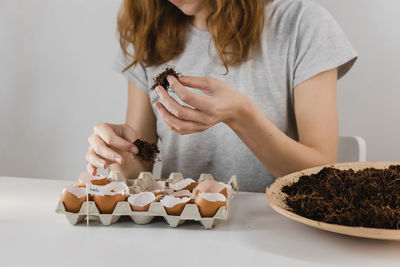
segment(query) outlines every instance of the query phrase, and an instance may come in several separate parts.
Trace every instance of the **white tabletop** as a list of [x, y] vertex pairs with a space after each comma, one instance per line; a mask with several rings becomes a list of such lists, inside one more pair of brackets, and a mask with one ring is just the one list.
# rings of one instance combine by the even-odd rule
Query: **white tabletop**
[[220, 222], [211, 230], [207, 230], [199, 223], [185, 223], [177, 228], [172, 228], [161, 219], [147, 225], [137, 225], [128, 219], [109, 226], [103, 226], [95, 222], [87, 228], [85, 224], [70, 225], [64, 215], [56, 214], [55, 210], [62, 187], [72, 182], [27, 178], [0, 177], [0, 266], [129, 266], [201, 266], [284, 266], [343, 265], [400, 266], [400, 242], [372, 240], [345, 236], [312, 228], [290, 220], [274, 212], [265, 201], [265, 195], [260, 193], [247, 193], [241, 192], [234, 198], [229, 220]]

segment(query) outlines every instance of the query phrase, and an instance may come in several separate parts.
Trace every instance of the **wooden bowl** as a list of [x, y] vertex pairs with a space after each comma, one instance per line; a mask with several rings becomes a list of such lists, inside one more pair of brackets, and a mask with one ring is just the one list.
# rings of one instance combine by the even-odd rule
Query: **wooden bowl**
[[293, 213], [287, 206], [284, 201], [286, 197], [285, 193], [281, 192], [281, 187], [297, 182], [300, 177], [304, 175], [310, 175], [318, 172], [325, 167], [333, 167], [341, 170], [352, 169], [355, 171], [366, 168], [372, 167], [378, 169], [384, 169], [391, 165], [400, 165], [400, 162], [355, 162], [353, 163], [340, 163], [317, 167], [312, 168], [290, 174], [276, 179], [272, 185], [266, 189], [266, 197], [267, 201], [273, 210], [295, 221], [323, 230], [352, 236], [376, 239], [391, 240], [400, 240], [400, 230], [388, 229], [372, 228], [348, 226], [326, 223], [309, 219]]

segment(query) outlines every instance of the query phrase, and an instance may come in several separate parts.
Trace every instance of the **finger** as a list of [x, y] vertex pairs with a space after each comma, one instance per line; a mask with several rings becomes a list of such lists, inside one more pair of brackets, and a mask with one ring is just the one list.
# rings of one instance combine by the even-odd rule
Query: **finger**
[[167, 91], [160, 86], [158, 86], [157, 88], [156, 86], [156, 91], [162, 101], [163, 105], [167, 108], [168, 111], [178, 118], [189, 121], [195, 121], [204, 122], [205, 118], [204, 118], [206, 115], [197, 110], [194, 109], [186, 106], [183, 106], [177, 102], [174, 98], [169, 95]]
[[138, 135], [129, 125], [125, 124], [123, 125], [116, 125], [117, 127], [117, 131], [120, 131], [120, 135], [123, 139], [129, 141], [127, 142], [132, 143], [135, 141], [140, 137]]
[[159, 113], [161, 117], [166, 123], [174, 128], [176, 132], [181, 133], [194, 132], [201, 131], [208, 126], [195, 122], [182, 120], [176, 117], [167, 110], [161, 103], [157, 102], [154, 104]]
[[92, 147], [90, 147], [86, 155], [86, 159], [89, 164], [96, 168], [106, 169], [108, 167], [109, 163], [108, 161], [101, 157], [97, 154], [96, 153]]
[[201, 77], [195, 76], [181, 76], [179, 79], [180, 83], [185, 86], [201, 90], [206, 90], [211, 88], [212, 86], [217, 80], [214, 79], [208, 76]]
[[107, 145], [98, 135], [94, 134], [92, 134], [89, 138], [88, 140], [94, 152], [103, 158], [109, 160], [113, 162], [116, 162], [120, 164], [123, 164], [123, 159], [121, 155], [109, 147]]
[[188, 130], [186, 129], [178, 130], [171, 125], [166, 122], [165, 122], [169, 129], [179, 134], [184, 135], [190, 134], [198, 132], [201, 132], [206, 130], [210, 127], [207, 126], [201, 127], [194, 129]]
[[[103, 141], [110, 147], [116, 148], [117, 149], [121, 151], [127, 151], [125, 152], [131, 151], [132, 147], [134, 147], [134, 145], [130, 142], [117, 135], [117, 134], [114, 130], [111, 125], [105, 124], [99, 124], [94, 127], [94, 133], [99, 136], [100, 136]], [[115, 125], [112, 125], [116, 128], [117, 132], [121, 135], [124, 135], [124, 129], [122, 129]], [[135, 138], [129, 137], [135, 140], [138, 138]], [[132, 135], [132, 133], [129, 134]]]
[[184, 102], [197, 109], [201, 111], [202, 110], [207, 109], [209, 105], [206, 97], [207, 96], [196, 93], [190, 91], [181, 84], [176, 78], [172, 76], [168, 76], [167, 78], [169, 82], [170, 86], [178, 97]]
[[87, 164], [87, 172], [93, 176], [95, 176], [97, 173], [97, 168], [91, 164], [89, 164], [91, 163]]

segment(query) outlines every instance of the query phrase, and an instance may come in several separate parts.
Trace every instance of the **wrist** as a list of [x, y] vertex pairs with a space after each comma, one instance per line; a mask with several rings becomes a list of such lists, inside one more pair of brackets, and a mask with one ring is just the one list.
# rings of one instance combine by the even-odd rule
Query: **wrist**
[[239, 99], [241, 100], [239, 102], [236, 106], [230, 119], [226, 121], [226, 123], [231, 129], [235, 131], [241, 128], [248, 123], [249, 123], [251, 118], [254, 113], [255, 104], [254, 103], [249, 97], [243, 94], [241, 94]]

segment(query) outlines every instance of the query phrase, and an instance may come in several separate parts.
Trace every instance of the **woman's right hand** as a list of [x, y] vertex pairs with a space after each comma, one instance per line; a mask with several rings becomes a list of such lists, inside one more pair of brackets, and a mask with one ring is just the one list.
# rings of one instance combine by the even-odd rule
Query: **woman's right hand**
[[122, 165], [125, 161], [123, 155], [124, 152], [129, 152], [134, 154], [138, 154], [138, 148], [132, 143], [138, 139], [137, 133], [128, 125], [126, 124], [115, 125], [117, 124], [100, 123], [95, 125], [93, 133], [89, 136], [88, 140], [90, 145], [86, 157], [87, 163], [87, 171], [93, 175], [97, 173], [97, 168], [106, 169], [111, 163], [117, 163]]

